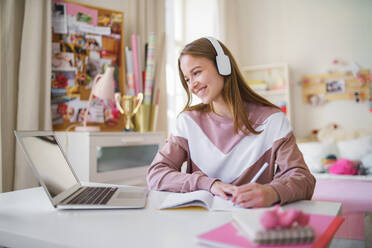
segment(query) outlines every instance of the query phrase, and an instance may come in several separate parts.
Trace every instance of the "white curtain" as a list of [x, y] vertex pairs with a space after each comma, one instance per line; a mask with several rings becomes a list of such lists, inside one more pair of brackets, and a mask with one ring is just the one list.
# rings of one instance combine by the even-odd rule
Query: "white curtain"
[[[50, 81], [51, 77], [51, 0], [26, 0], [25, 4], [19, 67], [18, 90], [17, 119], [16, 130], [52, 130], [50, 97], [51, 87]], [[37, 182], [26, 162], [21, 150], [16, 146], [14, 189], [20, 189], [37, 186]]]
[[1, 54], [0, 59], [0, 107], [1, 113], [0, 120], [0, 142], [1, 146], [0, 157], [1, 164], [0, 169], [0, 191], [6, 192], [13, 190], [14, 176], [15, 142], [13, 131], [16, 127], [17, 113], [17, 104], [18, 76], [20, 52], [25, 1], [21, 0], [14, 1], [12, 0], [2, 0], [0, 3], [0, 31], [1, 35], [0, 46], [0, 50]]

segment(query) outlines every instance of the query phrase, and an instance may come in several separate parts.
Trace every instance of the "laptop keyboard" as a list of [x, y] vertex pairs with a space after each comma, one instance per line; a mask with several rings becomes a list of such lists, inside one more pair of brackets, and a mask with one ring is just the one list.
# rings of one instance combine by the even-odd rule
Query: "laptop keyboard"
[[117, 190], [119, 188], [115, 187], [87, 187], [81, 192], [76, 196], [69, 201], [68, 200], [67, 204], [92, 205], [103, 205], [107, 203], [112, 196]]

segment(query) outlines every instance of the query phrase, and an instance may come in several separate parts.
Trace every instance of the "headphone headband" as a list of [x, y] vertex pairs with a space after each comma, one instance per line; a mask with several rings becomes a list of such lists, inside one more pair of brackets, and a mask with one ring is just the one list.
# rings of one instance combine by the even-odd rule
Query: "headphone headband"
[[219, 42], [215, 38], [211, 37], [203, 37], [206, 39], [210, 41], [210, 42], [213, 46], [217, 54], [216, 59], [217, 68], [220, 75], [226, 76], [231, 74], [231, 66], [229, 57], [225, 54]]

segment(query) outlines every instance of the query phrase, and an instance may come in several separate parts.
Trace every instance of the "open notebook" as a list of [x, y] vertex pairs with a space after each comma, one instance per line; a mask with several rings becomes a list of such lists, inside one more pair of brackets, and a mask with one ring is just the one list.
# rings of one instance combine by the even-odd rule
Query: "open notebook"
[[230, 201], [229, 201], [217, 196], [215, 196], [209, 192], [204, 190], [195, 191], [186, 193], [170, 193], [162, 203], [159, 208], [162, 209], [178, 208], [191, 207], [202, 207], [208, 210], [213, 211], [222, 211], [241, 210], [241, 208], [236, 206]]

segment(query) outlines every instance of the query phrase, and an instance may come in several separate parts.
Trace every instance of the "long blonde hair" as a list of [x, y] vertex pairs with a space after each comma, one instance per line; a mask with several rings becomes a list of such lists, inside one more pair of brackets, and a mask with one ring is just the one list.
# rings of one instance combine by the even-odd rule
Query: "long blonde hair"
[[[238, 133], [240, 129], [244, 134], [248, 135], [249, 133], [260, 134], [252, 126], [248, 119], [246, 107], [244, 103], [252, 103], [258, 105], [279, 108], [256, 93], [247, 85], [243, 76], [238, 67], [236, 62], [231, 53], [222, 42], [218, 41], [223, 49], [224, 53], [229, 57], [231, 64], [231, 74], [227, 76], [224, 76], [224, 84], [222, 94], [224, 100], [228, 107], [234, 122], [234, 132]], [[213, 107], [212, 103], [206, 104], [201, 103], [190, 107], [192, 96], [188, 89], [188, 85], [184, 78], [184, 76], [180, 66], [180, 60], [183, 55], [189, 55], [203, 57], [211, 60], [216, 67], [216, 62], [215, 60], [217, 53], [210, 41], [204, 38], [200, 38], [186, 45], [182, 51], [178, 59], [178, 66], [180, 79], [187, 95], [187, 101], [185, 107], [181, 112], [194, 110], [204, 112], [208, 112], [213, 111]], [[244, 129], [245, 126], [247, 130]]]

